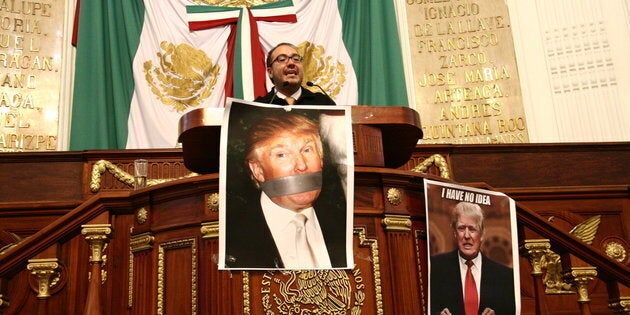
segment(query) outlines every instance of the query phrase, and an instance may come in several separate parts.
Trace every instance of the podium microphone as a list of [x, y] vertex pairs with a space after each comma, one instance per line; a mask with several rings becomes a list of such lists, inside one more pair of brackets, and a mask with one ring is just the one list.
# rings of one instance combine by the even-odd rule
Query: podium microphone
[[332, 99], [328, 94], [320, 85], [316, 84], [311, 81], [307, 81], [306, 84], [306, 85], [310, 87], [314, 86], [318, 88], [328, 97], [332, 100]]

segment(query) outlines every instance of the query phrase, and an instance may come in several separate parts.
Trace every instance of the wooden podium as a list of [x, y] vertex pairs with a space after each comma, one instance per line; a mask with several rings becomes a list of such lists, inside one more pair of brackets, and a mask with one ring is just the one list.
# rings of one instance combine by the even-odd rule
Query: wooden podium
[[[355, 162], [355, 166], [366, 166], [395, 168], [399, 167], [407, 162], [422, 134], [419, 115], [415, 110], [406, 107], [351, 106], [352, 115]], [[212, 109], [198, 109], [185, 114], [180, 120], [179, 129], [180, 133], [179, 140], [182, 144], [185, 166], [191, 170], [201, 174], [216, 173], [219, 169], [219, 152], [220, 126], [222, 118], [222, 110]]]

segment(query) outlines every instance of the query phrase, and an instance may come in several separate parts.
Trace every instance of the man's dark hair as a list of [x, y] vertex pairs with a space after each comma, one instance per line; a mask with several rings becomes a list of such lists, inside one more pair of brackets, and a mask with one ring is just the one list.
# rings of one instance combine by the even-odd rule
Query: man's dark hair
[[271, 49], [268, 53], [266, 59], [266, 63], [267, 67], [271, 67], [272, 65], [273, 60], [271, 60], [271, 57], [273, 53], [278, 47], [283, 46], [289, 46], [297, 50], [297, 47], [290, 43], [284, 42], [279, 44], [278, 44]]

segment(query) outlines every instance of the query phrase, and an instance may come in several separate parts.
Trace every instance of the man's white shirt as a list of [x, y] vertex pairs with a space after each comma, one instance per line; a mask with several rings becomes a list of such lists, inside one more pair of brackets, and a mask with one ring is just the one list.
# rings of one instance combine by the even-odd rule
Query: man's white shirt
[[[270, 230], [285, 268], [290, 269], [328, 269], [332, 268], [330, 260], [323, 235], [313, 207], [303, 209], [298, 212], [288, 209], [283, 208], [276, 204], [263, 192], [261, 195], [261, 206], [267, 224]], [[292, 223], [297, 213], [303, 213], [307, 218], [305, 227], [309, 242], [314, 254], [316, 262], [316, 266], [308, 266], [300, 265], [296, 249], [296, 225]]]

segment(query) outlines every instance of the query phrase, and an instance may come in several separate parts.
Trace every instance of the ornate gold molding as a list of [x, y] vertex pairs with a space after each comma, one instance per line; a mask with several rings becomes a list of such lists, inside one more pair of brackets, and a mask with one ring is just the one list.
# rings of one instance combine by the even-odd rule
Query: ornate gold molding
[[27, 268], [36, 279], [38, 284], [37, 289], [37, 297], [41, 299], [47, 298], [51, 296], [50, 290], [57, 284], [60, 279], [60, 266], [57, 258], [52, 258], [48, 259], [29, 259], [28, 262]]
[[551, 247], [549, 239], [535, 239], [533, 240], [525, 240], [523, 244], [520, 247], [521, 255], [522, 255], [529, 259], [532, 266], [532, 270], [531, 274], [535, 276], [543, 275], [542, 266], [542, 261], [543, 257]]
[[443, 178], [450, 179], [451, 176], [446, 159], [442, 155], [438, 154], [435, 154], [427, 158], [422, 162], [414, 167], [411, 171], [423, 173], [426, 173], [428, 169], [431, 165], [435, 165], [439, 170], [439, 176]]
[[90, 261], [92, 263], [104, 263], [104, 257], [103, 253], [107, 242], [108, 242], [109, 236], [112, 232], [111, 225], [109, 224], [89, 224], [87, 225], [82, 225], [81, 233], [89, 244], [91, 252]]
[[384, 219], [382, 219], [382, 223], [386, 230], [391, 231], [411, 231], [412, 222], [411, 221], [410, 216], [404, 215], [392, 215], [386, 214]]
[[546, 269], [545, 275], [543, 279], [543, 283], [545, 286], [545, 293], [550, 294], [573, 294], [573, 291], [571, 291], [571, 284], [567, 283], [564, 280], [563, 282], [561, 256], [552, 251], [548, 250], [546, 254], [542, 258], [541, 262], [542, 268]]
[[219, 223], [216, 221], [212, 222], [206, 222], [202, 223], [201, 229], [202, 239], [217, 238], [219, 235]]
[[354, 227], [353, 233], [359, 237], [359, 246], [366, 246], [370, 247], [371, 251], [373, 267], [374, 286], [375, 294], [376, 310], [378, 315], [382, 315], [384, 313], [383, 306], [382, 287], [381, 283], [380, 270], [380, 261], [378, 245], [378, 239], [371, 239], [367, 238], [367, 233], [365, 227]]
[[387, 191], [387, 199], [389, 203], [395, 206], [399, 205], [402, 201], [402, 193], [399, 189], [395, 188], [389, 188]]
[[151, 232], [148, 232], [140, 234], [132, 236], [131, 235], [130, 242], [130, 251], [133, 253], [140, 252], [138, 251], [148, 250], [152, 248], [153, 244], [155, 238]]
[[612, 300], [608, 305], [609, 309], [611, 309], [614, 313], [615, 314], [629, 314], [630, 312], [630, 297], [621, 297], [618, 299]]
[[[164, 314], [164, 299], [165, 263], [166, 259], [165, 254], [166, 250], [190, 247], [191, 249], [191, 275], [190, 275], [192, 282], [191, 288], [192, 304], [191, 314], [193, 315], [197, 314], [197, 264], [196, 266], [197, 258], [197, 247], [195, 238], [191, 238], [189, 239], [185, 239], [168, 242], [160, 244], [158, 252], [157, 284], [157, 314], [160, 315]], [[176, 303], [176, 300], [171, 302]]]
[[155, 238], [151, 232], [147, 232], [136, 235], [130, 237], [129, 260], [128, 287], [128, 307], [133, 307], [133, 284], [135, 275], [134, 266], [134, 254], [141, 251], [148, 250], [152, 249]]
[[8, 298], [2, 294], [0, 294], [0, 310], [3, 309], [8, 308], [10, 305]]
[[[572, 285], [567, 283], [563, 280], [561, 257], [557, 254], [550, 250], [551, 245], [549, 239], [535, 239], [533, 240], [527, 240], [520, 246], [521, 254], [529, 259], [532, 266], [532, 270], [531, 274], [535, 276], [540, 276], [544, 274], [542, 281], [545, 288], [545, 293], [550, 294], [573, 294], [574, 292], [570, 290]], [[542, 272], [544, 268], [546, 272]]]
[[588, 284], [597, 276], [597, 272], [596, 267], [573, 267], [565, 273], [565, 278], [569, 281], [573, 283], [576, 288], [578, 296], [578, 303], [586, 303], [590, 302], [588, 290]]
[[[414, 238], [414, 242], [416, 254], [416, 263], [418, 270], [418, 277], [419, 283], [421, 288], [424, 288], [423, 279], [423, 271], [422, 267], [421, 260], [425, 258], [425, 255], [421, 255], [420, 250], [421, 246], [420, 241], [422, 239], [426, 239], [426, 230], [420, 230], [416, 229], [414, 232], [415, 236]], [[422, 314], [427, 314], [427, 311], [426, 307], [427, 303], [424, 290], [420, 290], [420, 294], [422, 305]]]
[[[114, 176], [114, 178], [131, 188], [134, 188], [134, 176], [124, 171], [117, 166], [110, 162], [105, 160], [96, 161], [92, 167], [90, 186], [90, 191], [94, 193], [98, 192], [101, 187], [101, 176], [107, 171]], [[177, 178], [159, 179], [148, 179], [146, 186], [156, 185], [174, 180], [198, 176], [198, 174], [193, 172], [185, 176]]]

